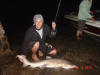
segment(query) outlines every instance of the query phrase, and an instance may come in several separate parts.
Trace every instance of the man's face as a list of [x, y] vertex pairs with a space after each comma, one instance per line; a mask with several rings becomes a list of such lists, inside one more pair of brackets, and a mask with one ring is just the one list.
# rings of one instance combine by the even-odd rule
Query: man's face
[[92, 0], [87, 0], [90, 2]]
[[39, 19], [35, 21], [36, 28], [39, 29], [42, 27], [43, 23], [44, 22]]

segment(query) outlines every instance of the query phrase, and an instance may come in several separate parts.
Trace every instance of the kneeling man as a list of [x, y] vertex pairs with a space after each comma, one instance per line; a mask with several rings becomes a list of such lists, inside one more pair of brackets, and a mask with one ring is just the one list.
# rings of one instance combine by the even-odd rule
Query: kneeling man
[[48, 25], [44, 24], [44, 20], [42, 15], [40, 14], [36, 14], [33, 19], [34, 23], [33, 26], [30, 27], [26, 32], [24, 40], [22, 49], [23, 51], [23, 55], [26, 56], [27, 56], [28, 52], [30, 52], [31, 50], [32, 54], [32, 59], [36, 61], [41, 60], [37, 57], [40, 56], [42, 56], [46, 53], [50, 55], [56, 55], [57, 54], [57, 50], [51, 45], [50, 46], [47, 42], [46, 44], [46, 40], [45, 42], [46, 38], [50, 37], [51, 38], [55, 36], [56, 34], [56, 23], [54, 22], [52, 22], [52, 29], [50, 29]]

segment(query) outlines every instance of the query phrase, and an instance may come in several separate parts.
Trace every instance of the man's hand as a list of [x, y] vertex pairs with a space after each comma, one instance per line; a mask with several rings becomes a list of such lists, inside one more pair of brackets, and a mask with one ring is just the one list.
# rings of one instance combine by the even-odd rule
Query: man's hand
[[90, 11], [90, 15], [91, 13], [93, 16], [94, 12], [95, 11]]
[[92, 18], [92, 22], [95, 22], [95, 18], [93, 16]]
[[55, 30], [56, 28], [56, 22], [53, 21], [52, 24], [52, 29]]

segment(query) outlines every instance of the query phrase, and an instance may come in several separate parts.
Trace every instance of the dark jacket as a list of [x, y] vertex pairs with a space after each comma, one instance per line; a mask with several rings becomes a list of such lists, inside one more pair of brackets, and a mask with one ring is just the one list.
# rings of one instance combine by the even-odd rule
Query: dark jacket
[[[38, 48], [45, 50], [44, 47], [45, 47], [44, 44], [47, 37], [47, 36], [51, 38], [55, 36], [56, 34], [56, 30], [52, 30], [47, 26], [49, 25], [44, 24], [43, 27], [43, 36], [41, 40], [41, 38], [37, 31], [36, 30], [35, 25], [29, 28], [26, 32], [23, 44], [22, 51], [23, 49], [23, 54], [26, 55], [28, 54], [28, 51], [32, 50], [33, 45], [37, 42], [40, 42], [40, 47]], [[41, 46], [42, 46], [42, 47], [41, 48]]]

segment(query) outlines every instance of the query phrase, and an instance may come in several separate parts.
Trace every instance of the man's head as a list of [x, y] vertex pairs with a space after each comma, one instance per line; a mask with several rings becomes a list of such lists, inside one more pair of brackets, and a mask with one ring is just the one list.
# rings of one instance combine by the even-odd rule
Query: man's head
[[36, 14], [38, 15], [35, 15], [33, 19], [34, 23], [35, 24], [37, 29], [40, 29], [42, 27], [44, 20], [42, 15], [40, 14]]

